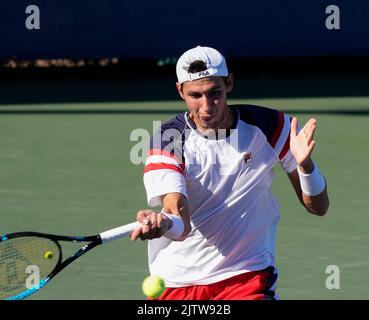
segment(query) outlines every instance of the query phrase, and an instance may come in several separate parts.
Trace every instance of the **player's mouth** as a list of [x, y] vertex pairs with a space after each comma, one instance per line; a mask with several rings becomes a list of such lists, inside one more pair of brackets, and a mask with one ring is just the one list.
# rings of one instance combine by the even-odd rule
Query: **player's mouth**
[[210, 115], [204, 115], [200, 116], [201, 121], [207, 123], [211, 122], [214, 118], [214, 116]]

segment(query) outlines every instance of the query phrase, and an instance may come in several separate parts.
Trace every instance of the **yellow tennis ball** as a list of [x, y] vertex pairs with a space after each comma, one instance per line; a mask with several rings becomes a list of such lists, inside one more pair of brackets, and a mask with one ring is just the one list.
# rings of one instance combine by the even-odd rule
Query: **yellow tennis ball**
[[163, 292], [165, 288], [165, 283], [163, 279], [161, 277], [157, 276], [149, 276], [144, 279], [144, 280], [142, 284], [142, 288], [143, 292], [147, 297], [154, 298], [154, 299], [159, 297]]
[[45, 251], [44, 258], [48, 260], [49, 259], [51, 259], [54, 255], [55, 254], [51, 251], [47, 251], [46, 253]]

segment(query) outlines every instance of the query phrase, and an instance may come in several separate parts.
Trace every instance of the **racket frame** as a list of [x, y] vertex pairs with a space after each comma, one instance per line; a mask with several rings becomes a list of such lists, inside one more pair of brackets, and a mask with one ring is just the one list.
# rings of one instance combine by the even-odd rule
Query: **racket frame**
[[[15, 238], [28, 237], [39, 237], [48, 239], [56, 243], [60, 252], [60, 256], [57, 263], [54, 268], [44, 279], [40, 280], [39, 284], [32, 287], [14, 296], [6, 298], [5, 300], [20, 300], [25, 298], [36, 292], [43, 287], [61, 271], [71, 263], [98, 245], [129, 236], [132, 231], [141, 225], [139, 222], [133, 222], [132, 223], [108, 230], [96, 235], [88, 236], [68, 236], [29, 231], [6, 234], [0, 237], [0, 242], [7, 241]], [[86, 244], [73, 254], [63, 261], [62, 260], [63, 253], [59, 241], [70, 242], [86, 242]]]
[[[0, 242], [8, 241], [12, 239], [22, 238], [29, 237], [35, 237], [44, 238], [53, 241], [57, 246], [59, 250], [60, 255], [56, 264], [53, 270], [44, 278], [36, 285], [16, 295], [7, 298], [4, 300], [20, 300], [25, 298], [29, 296], [37, 291], [43, 287], [62, 270], [79, 257], [86, 253], [93, 248], [103, 243], [102, 242], [100, 235], [88, 236], [67, 236], [36, 232], [18, 232], [4, 235], [0, 237]], [[63, 261], [63, 252], [59, 241], [70, 242], [88, 242], [78, 250], [72, 255], [67, 258]]]

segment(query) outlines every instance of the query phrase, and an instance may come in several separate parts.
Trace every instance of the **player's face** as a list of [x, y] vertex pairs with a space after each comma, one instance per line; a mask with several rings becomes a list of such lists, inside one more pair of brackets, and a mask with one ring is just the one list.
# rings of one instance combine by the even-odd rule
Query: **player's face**
[[177, 84], [177, 88], [181, 96], [185, 101], [190, 113], [191, 118], [195, 123], [198, 129], [205, 131], [209, 129], [217, 130], [218, 129], [228, 129], [229, 123], [227, 119], [229, 112], [227, 104], [227, 94], [233, 89], [233, 77], [231, 73], [228, 78], [226, 84], [223, 78], [219, 77], [208, 77], [192, 81], [185, 82], [182, 87], [178, 82]]

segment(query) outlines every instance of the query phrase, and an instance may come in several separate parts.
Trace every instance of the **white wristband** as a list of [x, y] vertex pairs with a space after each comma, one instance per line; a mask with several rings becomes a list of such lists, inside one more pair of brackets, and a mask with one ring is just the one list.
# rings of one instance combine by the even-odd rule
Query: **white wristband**
[[324, 191], [324, 190], [326, 186], [324, 177], [321, 175], [316, 165], [314, 163], [314, 168], [312, 172], [309, 174], [305, 174], [300, 171], [298, 167], [297, 169], [300, 180], [301, 189], [303, 193], [309, 196], [314, 196], [319, 194]]
[[166, 231], [163, 235], [165, 237], [174, 240], [178, 240], [182, 235], [184, 231], [184, 223], [181, 217], [173, 214], [169, 214], [162, 212], [160, 212], [172, 221], [172, 224], [171, 228]]

